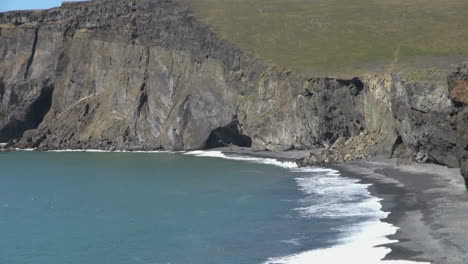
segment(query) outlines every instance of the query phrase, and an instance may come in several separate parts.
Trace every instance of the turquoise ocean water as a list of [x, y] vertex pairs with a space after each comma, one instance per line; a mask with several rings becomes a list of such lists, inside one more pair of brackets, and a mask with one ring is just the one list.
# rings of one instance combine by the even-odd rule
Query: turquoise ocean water
[[[319, 168], [299, 169], [290, 163], [281, 163], [273, 160], [239, 157], [227, 157], [217, 152], [193, 152], [188, 155], [177, 153], [124, 153], [34, 152], [17, 151], [0, 155], [0, 263], [18, 264], [23, 263], [48, 264], [81, 263], [96, 264], [139, 264], [169, 264], [188, 263], [201, 264], [298, 263], [318, 257], [317, 253], [330, 252], [351, 245], [358, 239], [363, 222], [368, 227], [383, 217], [377, 200], [369, 195], [365, 186], [354, 180], [341, 177], [338, 172]], [[384, 238], [378, 232], [371, 241]]]

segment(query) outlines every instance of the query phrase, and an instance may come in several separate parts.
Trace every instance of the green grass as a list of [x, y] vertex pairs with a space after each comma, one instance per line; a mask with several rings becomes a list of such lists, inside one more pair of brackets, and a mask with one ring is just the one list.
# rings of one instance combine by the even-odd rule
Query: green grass
[[391, 71], [416, 66], [434, 67], [433, 62], [452, 64], [466, 60], [468, 52], [468, 0], [463, 0], [188, 0], [194, 9], [196, 16], [211, 26], [221, 37], [230, 41], [266, 60], [283, 68], [308, 73], [337, 74], [352, 74], [369, 71]]

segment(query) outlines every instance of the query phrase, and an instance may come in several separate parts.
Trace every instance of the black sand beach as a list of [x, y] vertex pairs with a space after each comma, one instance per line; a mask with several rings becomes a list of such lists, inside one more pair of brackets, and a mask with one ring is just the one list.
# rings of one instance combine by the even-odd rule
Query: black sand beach
[[419, 261], [426, 261], [436, 264], [468, 264], [468, 194], [462, 177], [459, 170], [433, 164], [396, 165], [396, 160], [378, 159], [367, 161], [357, 161], [346, 164], [332, 166], [348, 176], [355, 177], [372, 184], [369, 189], [373, 195], [383, 199], [381, 203], [384, 211], [390, 212], [389, 216], [384, 220], [400, 228], [397, 233], [389, 238], [400, 241], [398, 243], [386, 245], [392, 249], [391, 253], [387, 255], [386, 259], [401, 259]]

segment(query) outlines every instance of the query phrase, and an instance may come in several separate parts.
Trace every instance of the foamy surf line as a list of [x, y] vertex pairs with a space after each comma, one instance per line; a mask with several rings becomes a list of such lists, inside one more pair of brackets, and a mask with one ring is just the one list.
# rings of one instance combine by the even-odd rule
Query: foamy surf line
[[[101, 153], [179, 153], [181, 152], [173, 151], [160, 150], [146, 151], [140, 151], [136, 150], [136, 151], [116, 150], [111, 150], [91, 149], [62, 149], [58, 150], [50, 149], [51, 150], [46, 150], [43, 152], [80, 152]], [[38, 150], [34, 148], [26, 148], [22, 149], [18, 148], [15, 148], [16, 151], [34, 151]]]
[[[338, 171], [330, 169], [313, 167], [299, 168], [295, 162], [283, 162], [270, 158], [263, 158], [235, 155], [227, 155], [219, 151], [190, 151], [183, 154], [201, 157], [211, 157], [274, 165], [304, 174], [296, 178], [299, 189], [307, 196], [300, 201], [306, 205], [294, 209], [304, 218], [320, 217], [324, 218], [347, 217], [365, 217], [369, 220], [354, 225], [348, 226], [343, 231], [344, 235], [336, 241], [336, 245], [327, 248], [315, 249], [291, 255], [267, 259], [263, 264], [308, 264], [312, 263], [327, 264], [352, 263], [367, 264], [412, 264], [417, 263], [426, 264], [429, 262], [420, 262], [401, 260], [383, 260], [392, 249], [378, 245], [382, 245], [399, 242], [395, 240], [390, 240], [388, 236], [395, 234], [399, 228], [381, 220], [387, 217], [388, 213], [383, 211], [379, 198], [372, 196], [368, 190], [369, 184], [362, 184], [357, 180], [342, 176]], [[318, 176], [312, 176], [306, 173], [320, 174]], [[357, 197], [361, 198], [359, 202], [354, 202]], [[323, 198], [317, 201], [317, 197]]]
[[205, 151], [199, 150], [197, 151], [189, 151], [182, 154], [189, 155], [193, 155], [199, 157], [210, 157], [221, 158], [231, 160], [245, 161], [255, 163], [259, 163], [273, 165], [289, 169], [298, 169], [297, 163], [288, 161], [284, 162], [271, 158], [264, 158], [247, 156], [233, 155], [227, 155], [219, 151]]

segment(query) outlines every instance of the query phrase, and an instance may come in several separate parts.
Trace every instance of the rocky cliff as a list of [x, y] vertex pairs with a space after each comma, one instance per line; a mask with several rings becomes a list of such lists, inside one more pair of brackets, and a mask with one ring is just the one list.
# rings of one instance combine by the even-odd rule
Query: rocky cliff
[[8, 141], [18, 147], [32, 147], [40, 149], [90, 148], [135, 150], [140, 149], [200, 149], [233, 144], [271, 151], [294, 149], [322, 148], [321, 154], [302, 160], [303, 164], [341, 161], [377, 155], [397, 156], [406, 161], [433, 162], [461, 168], [467, 176], [467, 75], [465, 66], [459, 69], [443, 82], [414, 82], [397, 73], [363, 76], [354, 79], [312, 78], [278, 70], [215, 35], [208, 26], [198, 21], [186, 5], [178, 0], [96, 0], [64, 3], [60, 8], [41, 11], [19, 11], [0, 14], [0, 142]]

